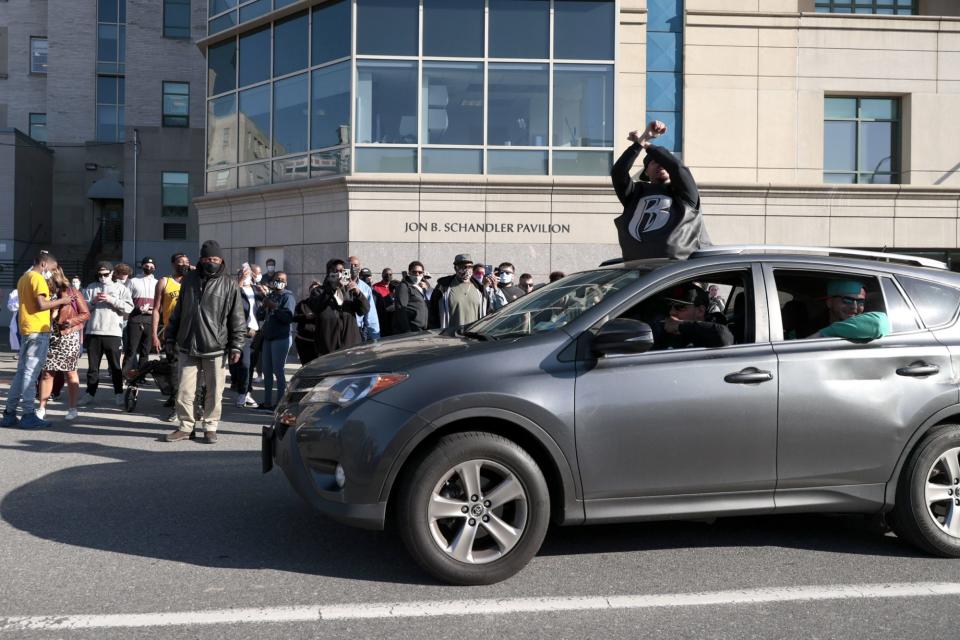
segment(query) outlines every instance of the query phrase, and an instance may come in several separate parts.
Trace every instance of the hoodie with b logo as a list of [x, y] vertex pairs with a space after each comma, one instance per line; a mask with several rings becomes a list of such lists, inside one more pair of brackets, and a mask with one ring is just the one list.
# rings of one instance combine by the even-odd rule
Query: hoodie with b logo
[[670, 177], [670, 183], [661, 184], [633, 181], [629, 172], [643, 148], [635, 143], [624, 152], [611, 169], [611, 178], [619, 200], [624, 206], [624, 212], [615, 219], [619, 242], [624, 260], [651, 258], [685, 259], [697, 249], [710, 245], [700, 208], [700, 197], [696, 183], [690, 171], [671, 153], [660, 146], [648, 145], [647, 155], [666, 170]]

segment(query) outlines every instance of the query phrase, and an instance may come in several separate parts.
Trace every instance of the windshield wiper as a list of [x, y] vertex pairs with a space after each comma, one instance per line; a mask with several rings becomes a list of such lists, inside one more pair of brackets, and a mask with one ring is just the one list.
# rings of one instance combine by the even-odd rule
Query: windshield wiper
[[482, 341], [490, 341], [495, 339], [488, 335], [473, 331], [463, 331], [458, 333], [458, 335], [468, 338], [476, 339]]

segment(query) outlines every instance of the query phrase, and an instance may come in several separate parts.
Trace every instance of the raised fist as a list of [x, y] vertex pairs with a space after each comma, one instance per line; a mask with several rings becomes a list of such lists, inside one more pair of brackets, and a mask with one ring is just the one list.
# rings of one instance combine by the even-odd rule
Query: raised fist
[[661, 121], [657, 120], [653, 120], [648, 124], [647, 129], [648, 137], [654, 138], [666, 133], [667, 129], [667, 125]]

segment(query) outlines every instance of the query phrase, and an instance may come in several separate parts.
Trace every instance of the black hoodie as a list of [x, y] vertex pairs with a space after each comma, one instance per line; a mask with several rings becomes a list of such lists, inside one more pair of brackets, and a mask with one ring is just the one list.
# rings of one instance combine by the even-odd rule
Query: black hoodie
[[670, 183], [654, 184], [634, 181], [628, 173], [642, 150], [641, 144], [635, 143], [624, 152], [611, 169], [611, 178], [619, 200], [624, 206], [624, 213], [615, 219], [620, 247], [625, 260], [656, 258], [685, 259], [699, 248], [710, 245], [700, 208], [700, 197], [696, 183], [688, 168], [666, 149], [653, 145], [647, 147], [648, 156], [666, 170], [670, 177]]

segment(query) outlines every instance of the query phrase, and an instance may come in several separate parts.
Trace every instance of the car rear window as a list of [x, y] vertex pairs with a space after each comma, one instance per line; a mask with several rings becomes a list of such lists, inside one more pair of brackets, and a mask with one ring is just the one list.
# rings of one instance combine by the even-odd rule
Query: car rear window
[[886, 307], [891, 326], [892, 333], [915, 331], [919, 328], [914, 312], [908, 305], [902, 294], [891, 279], [886, 277], [881, 279], [881, 284], [886, 302]]
[[955, 317], [960, 303], [960, 292], [955, 288], [932, 282], [899, 275], [898, 279], [909, 297], [913, 302], [923, 321], [929, 327], [937, 327], [948, 323]]

